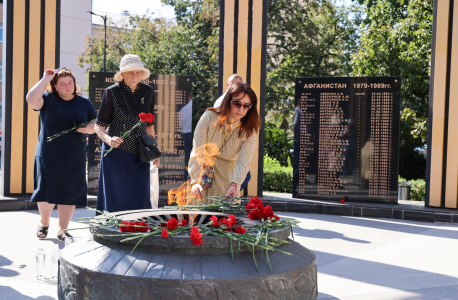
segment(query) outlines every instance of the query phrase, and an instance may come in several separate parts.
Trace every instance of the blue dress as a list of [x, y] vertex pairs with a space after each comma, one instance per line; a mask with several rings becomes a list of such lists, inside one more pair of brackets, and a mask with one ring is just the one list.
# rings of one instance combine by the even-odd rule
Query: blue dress
[[47, 202], [51, 204], [76, 205], [87, 206], [86, 158], [86, 141], [83, 135], [75, 130], [47, 142], [47, 137], [71, 128], [80, 123], [94, 120], [97, 116], [93, 105], [87, 98], [77, 95], [70, 101], [66, 101], [58, 96], [46, 91], [43, 95], [44, 105], [39, 111], [40, 123], [40, 131], [35, 158], [34, 173], [34, 192], [31, 198], [30, 202]]

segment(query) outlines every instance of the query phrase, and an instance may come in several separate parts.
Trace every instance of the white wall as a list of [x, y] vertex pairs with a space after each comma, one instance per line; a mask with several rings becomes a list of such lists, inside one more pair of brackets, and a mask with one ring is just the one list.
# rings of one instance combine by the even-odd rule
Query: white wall
[[[77, 59], [78, 55], [82, 54], [84, 50], [85, 40], [86, 36], [91, 36], [92, 15], [85, 11], [88, 10], [92, 10], [92, 0], [80, 0], [76, 1], [72, 0], [61, 0], [61, 20], [60, 55], [60, 67], [66, 67], [72, 70], [72, 72], [75, 76], [78, 84], [82, 89], [87, 88], [87, 80], [85, 74], [90, 65], [86, 65], [84, 68], [80, 68], [77, 64], [78, 60]], [[87, 96], [87, 92], [82, 91], [83, 96]]]

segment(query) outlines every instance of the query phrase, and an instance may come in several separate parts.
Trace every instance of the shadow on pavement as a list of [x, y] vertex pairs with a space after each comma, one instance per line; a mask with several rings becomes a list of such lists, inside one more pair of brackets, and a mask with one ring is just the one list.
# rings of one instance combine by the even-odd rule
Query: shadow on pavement
[[[439, 223], [424, 223], [413, 221], [380, 218], [375, 219], [345, 216], [337, 216], [335, 219], [336, 215], [314, 214], [301, 214], [301, 217], [312, 220], [316, 220], [322, 222], [329, 222], [338, 225], [339, 223], [349, 225], [368, 228], [384, 230], [394, 232], [400, 232], [412, 234], [453, 239], [458, 239], [458, 231], [451, 231], [446, 228], [456, 228], [456, 225], [446, 224], [441, 228]], [[278, 215], [279, 215], [294, 219], [296, 213], [289, 213], [279, 212]], [[293, 232], [297, 232], [296, 227]], [[328, 216], [329, 220], [325, 220]], [[427, 230], [432, 229], [434, 230]]]
[[1, 299], [5, 299], [24, 300], [55, 300], [55, 298], [54, 297], [46, 296], [40, 296], [36, 298], [34, 298], [24, 295], [10, 287], [0, 285], [0, 291], [2, 295], [2, 296], [6, 297]]
[[[7, 258], [1, 255], [0, 256], [0, 276], [11, 277], [17, 276], [20, 275], [18, 272], [3, 267], [5, 266], [12, 265], [13, 262]], [[21, 266], [22, 269], [25, 266]]]
[[365, 240], [351, 238], [346, 236], [346, 235], [336, 232], [327, 230], [316, 229], [310, 230], [302, 228], [294, 228], [293, 230], [294, 234], [298, 234], [305, 237], [323, 239], [339, 239], [344, 240], [350, 242], [359, 243], [370, 244], [370, 242]]

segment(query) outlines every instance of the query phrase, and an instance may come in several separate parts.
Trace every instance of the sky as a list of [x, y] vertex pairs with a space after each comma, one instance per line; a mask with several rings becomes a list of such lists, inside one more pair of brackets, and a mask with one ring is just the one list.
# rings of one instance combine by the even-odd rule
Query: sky
[[[163, 17], [167, 19], [173, 18], [175, 17], [173, 8], [169, 6], [162, 5], [161, 0], [96, 0], [92, 0], [92, 11], [98, 14], [112, 16], [120, 16], [123, 10], [128, 10], [131, 14], [142, 15], [146, 13], [149, 8], [149, 12], [154, 14], [159, 17]], [[101, 18], [93, 15], [93, 23], [101, 23]]]
[[[142, 15], [146, 13], [148, 9], [150, 13], [154, 12], [158, 16], [170, 19], [175, 17], [173, 8], [170, 6], [166, 6], [162, 4], [160, 0], [96, 0], [92, 0], [92, 9], [94, 13], [105, 15], [120, 16], [123, 10], [128, 10], [132, 14]], [[336, 3], [340, 4], [351, 5], [351, 0], [336, 0]], [[93, 16], [93, 23], [103, 23], [100, 17]]]

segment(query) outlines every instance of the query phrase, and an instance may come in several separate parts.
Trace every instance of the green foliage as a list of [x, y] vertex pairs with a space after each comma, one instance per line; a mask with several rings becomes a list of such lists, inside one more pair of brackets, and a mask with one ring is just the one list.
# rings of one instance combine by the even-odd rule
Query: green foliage
[[267, 155], [264, 156], [263, 183], [263, 191], [272, 191], [292, 193], [293, 183], [293, 169], [291, 165], [290, 160], [287, 167], [282, 166], [275, 158], [271, 158]]
[[[162, 4], [170, 5], [174, 7], [178, 25], [187, 30], [184, 39], [182, 48], [190, 46], [192, 50], [192, 55], [183, 59], [185, 65], [191, 62], [195, 64], [194, 68], [186, 70], [187, 74], [194, 76], [193, 127], [194, 128], [207, 107], [212, 107], [217, 98], [219, 38], [219, 1], [211, 0], [161, 0]], [[168, 52], [178, 52], [177, 55], [181, 55], [178, 51], [172, 47], [168, 47]]]
[[293, 170], [292, 165], [291, 167], [291, 163], [288, 159], [288, 165], [286, 166], [282, 166], [279, 162], [279, 161], [274, 158], [269, 157], [266, 153], [266, 155], [264, 155], [263, 163], [264, 161], [264, 170], [267, 171], [279, 171], [292, 172]]
[[[136, 16], [130, 16], [127, 22], [122, 24], [114, 24], [111, 20], [107, 29], [107, 65], [106, 70], [114, 72], [119, 69], [119, 63], [123, 55], [128, 53], [139, 55], [146, 68], [155, 74], [193, 75], [193, 124], [195, 125], [206, 108], [212, 106], [217, 94], [217, 68], [218, 60], [219, 12], [218, 5], [212, 1], [195, 1], [191, 3], [187, 1], [162, 1], [166, 4], [176, 5], [178, 25], [161, 18], [156, 18], [152, 15]], [[87, 38], [85, 50], [79, 59], [80, 67], [84, 64], [91, 64], [90, 71], [103, 71], [103, 49], [104, 39], [102, 35], [97, 38]], [[182, 11], [187, 11], [189, 15], [184, 15]], [[191, 10], [184, 8], [193, 6]]]
[[407, 180], [399, 175], [398, 176], [398, 185], [403, 185], [407, 183]]
[[265, 141], [264, 146], [265, 154], [272, 158], [276, 159], [283, 166], [288, 166], [288, 160], [292, 160], [293, 153], [291, 151], [293, 148], [293, 137], [285, 130], [281, 129], [274, 122], [268, 121], [265, 124]]
[[357, 44], [357, 29], [355, 20], [359, 19], [357, 8], [352, 8], [354, 15], [354, 21], [349, 20], [350, 9], [337, 7], [331, 1], [275, 0], [268, 0], [268, 7], [267, 82], [266, 87], [266, 109], [280, 119], [289, 118], [294, 109], [295, 82], [296, 77], [313, 76], [328, 76], [345, 75], [349, 59], [348, 55]]
[[403, 177], [399, 176], [398, 179], [398, 183], [399, 185], [403, 185], [410, 184], [411, 189], [410, 190], [410, 200], [417, 201], [425, 201], [426, 191], [426, 182], [424, 179], [408, 180], [404, 179]]
[[416, 201], [425, 201], [426, 189], [426, 181], [422, 179], [418, 179], [416, 180], [410, 180], [411, 186], [410, 199]]
[[428, 110], [429, 104], [429, 93], [433, 7], [433, 0], [420, 0], [378, 1], [368, 0], [364, 2], [366, 6], [364, 24], [361, 30], [362, 34], [359, 50], [352, 57], [353, 75], [360, 76], [402, 76], [401, 96], [400, 157], [400, 174], [409, 178], [418, 178], [424, 176], [425, 165], [423, 161], [415, 152], [415, 147], [421, 147], [426, 143]]

